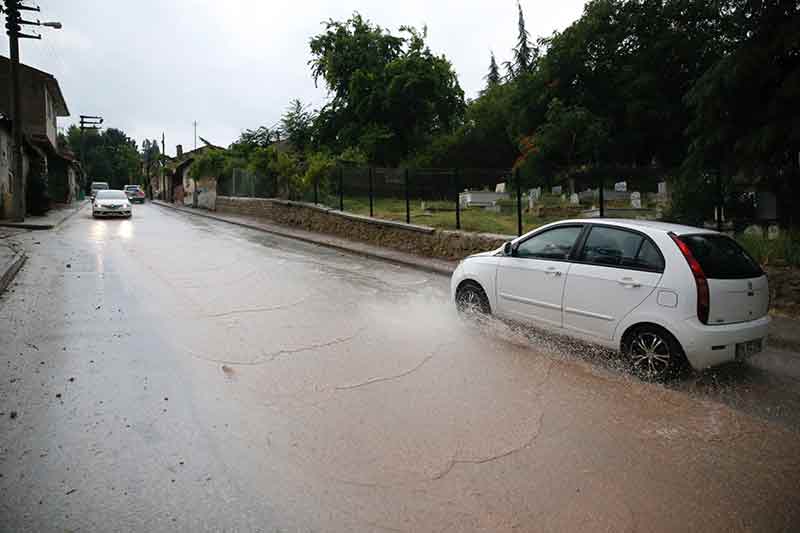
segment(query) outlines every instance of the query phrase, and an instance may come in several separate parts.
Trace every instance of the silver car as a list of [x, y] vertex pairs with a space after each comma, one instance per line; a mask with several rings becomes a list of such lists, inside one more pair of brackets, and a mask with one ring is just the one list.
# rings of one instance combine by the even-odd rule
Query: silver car
[[120, 190], [98, 190], [92, 204], [92, 215], [96, 218], [102, 216], [120, 216], [130, 218], [132, 214], [131, 204], [125, 192]]

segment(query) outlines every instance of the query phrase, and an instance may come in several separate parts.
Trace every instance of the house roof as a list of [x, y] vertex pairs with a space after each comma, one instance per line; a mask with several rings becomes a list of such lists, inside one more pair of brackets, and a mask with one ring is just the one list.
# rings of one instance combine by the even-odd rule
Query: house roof
[[[53, 98], [53, 102], [55, 110], [56, 116], [62, 117], [71, 116], [69, 111], [59, 84], [56, 78], [51, 74], [21, 63], [20, 66], [23, 72], [39, 80], [47, 86], [49, 92]], [[10, 61], [8, 57], [0, 56], [0, 68], [7, 70]]]

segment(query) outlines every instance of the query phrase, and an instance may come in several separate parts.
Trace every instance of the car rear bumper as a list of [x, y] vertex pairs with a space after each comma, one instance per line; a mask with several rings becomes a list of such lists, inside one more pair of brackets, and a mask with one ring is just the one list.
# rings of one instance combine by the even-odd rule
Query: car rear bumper
[[703, 324], [694, 318], [685, 321], [680, 325], [683, 331], [679, 333], [679, 338], [690, 364], [696, 369], [701, 369], [736, 360], [736, 345], [742, 343], [759, 339], [765, 340], [768, 333], [769, 324], [771, 320], [769, 316], [765, 316], [752, 321], [733, 324], [711, 326]]

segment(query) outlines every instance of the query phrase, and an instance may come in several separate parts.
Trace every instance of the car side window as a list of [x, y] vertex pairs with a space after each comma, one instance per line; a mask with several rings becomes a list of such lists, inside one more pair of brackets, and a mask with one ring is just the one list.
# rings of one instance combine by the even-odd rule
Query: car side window
[[648, 240], [645, 240], [636, 259], [636, 263], [638, 267], [650, 270], [660, 271], [664, 271], [664, 262], [661, 255], [653, 243]]
[[598, 226], [592, 228], [586, 240], [581, 256], [583, 261], [594, 264], [652, 270], [663, 270], [663, 260], [654, 245], [647, 239], [638, 233], [610, 227]]
[[521, 243], [516, 250], [516, 256], [524, 258], [566, 259], [582, 230], [582, 226], [568, 226], [552, 229], [536, 235]]

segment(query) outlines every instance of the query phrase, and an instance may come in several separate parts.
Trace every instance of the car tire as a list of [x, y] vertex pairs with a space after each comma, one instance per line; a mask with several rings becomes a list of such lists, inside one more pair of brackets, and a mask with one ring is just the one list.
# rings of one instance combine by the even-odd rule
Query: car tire
[[665, 329], [655, 325], [643, 324], [633, 328], [626, 333], [622, 342], [622, 354], [631, 365], [634, 373], [643, 378], [650, 381], [663, 381], [679, 377], [688, 369], [687, 359], [681, 346], [677, 339]]
[[483, 289], [477, 283], [471, 282], [464, 282], [458, 287], [455, 298], [457, 310], [463, 315], [471, 316], [488, 315], [491, 313], [490, 305], [487, 297]]

